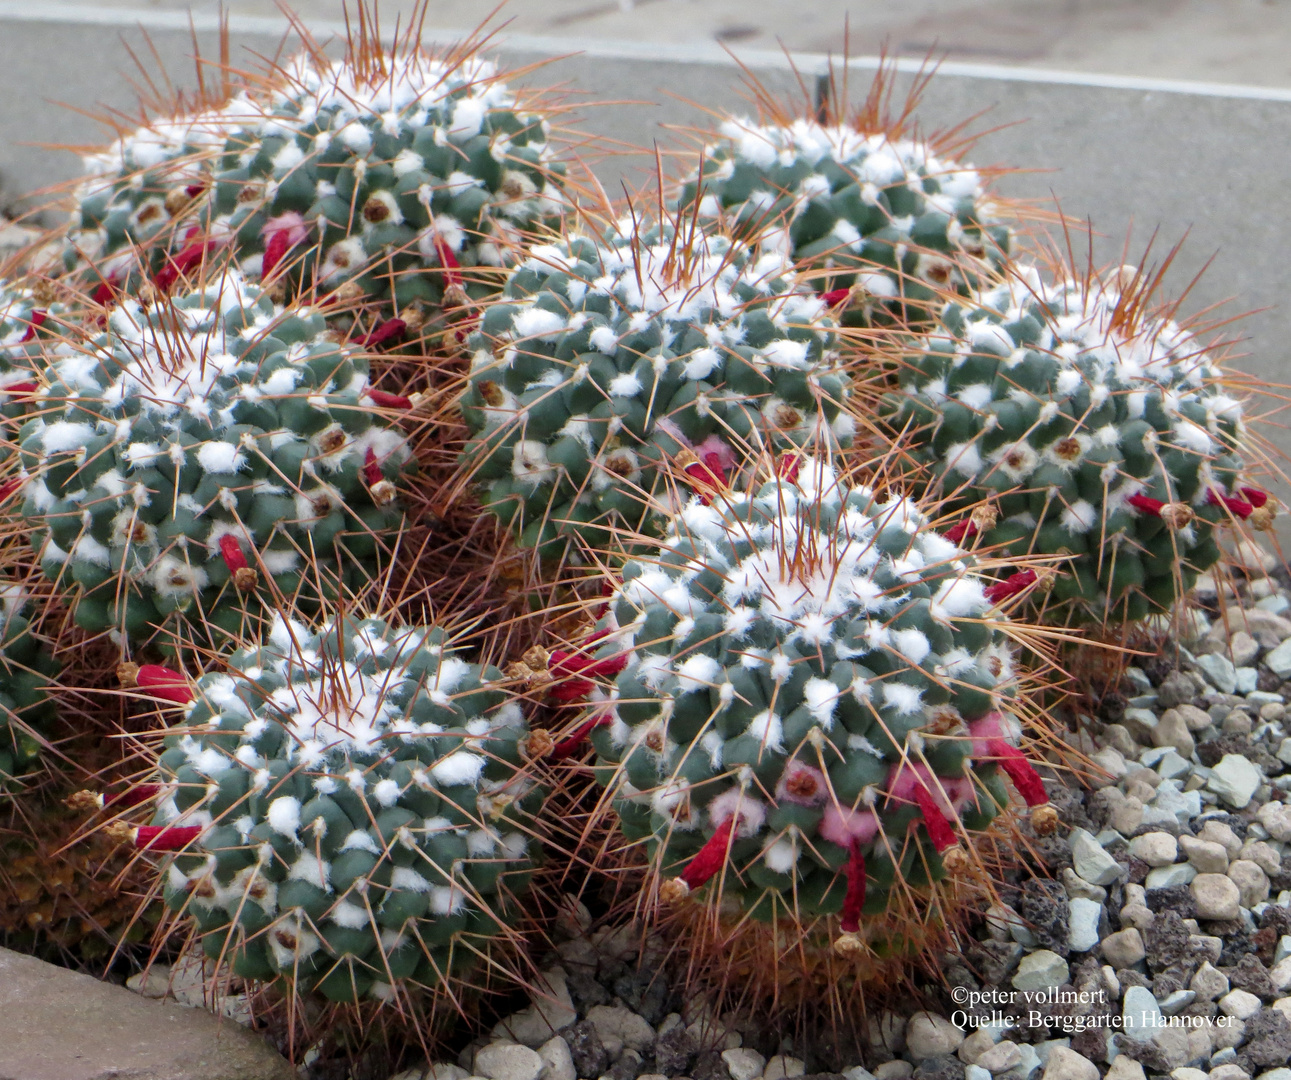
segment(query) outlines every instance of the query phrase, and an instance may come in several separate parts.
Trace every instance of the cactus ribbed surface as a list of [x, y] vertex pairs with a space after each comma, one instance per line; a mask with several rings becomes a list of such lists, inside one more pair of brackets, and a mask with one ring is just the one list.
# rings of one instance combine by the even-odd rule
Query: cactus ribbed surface
[[936, 490], [966, 508], [988, 497], [995, 502], [995, 523], [980, 536], [982, 545], [1002, 544], [1004, 553], [1072, 556], [1055, 578], [1052, 599], [1080, 619], [1129, 621], [1169, 608], [1220, 555], [1213, 533], [1219, 523], [1243, 517], [1266, 526], [1273, 512], [1264, 494], [1241, 480], [1242, 404], [1222, 385], [1223, 373], [1195, 336], [1172, 320], [1145, 310], [1145, 278], [1125, 267], [1115, 282], [1071, 278], [1050, 283], [1030, 268], [970, 300], [946, 304], [939, 326], [908, 359], [901, 392], [886, 399], [891, 425], [912, 434], [915, 458], [932, 470]]
[[10, 584], [0, 586], [0, 792], [7, 788], [9, 780], [30, 769], [39, 756], [40, 744], [26, 728], [37, 729], [53, 715], [55, 706], [47, 691], [60, 666], [31, 633], [27, 610], [29, 603], [20, 587]]
[[59, 347], [48, 356], [40, 413], [22, 427], [23, 512], [47, 575], [76, 593], [76, 622], [93, 632], [114, 628], [138, 638], [177, 614], [190, 633], [237, 632], [245, 603], [258, 593], [308, 600], [344, 581], [360, 585], [382, 534], [402, 521], [392, 482], [411, 464], [404, 436], [374, 414], [365, 358], [335, 344], [317, 310], [277, 308], [260, 289], [231, 272], [167, 304], [124, 303], [112, 312], [105, 330], [88, 341]]
[[981, 175], [971, 167], [937, 157], [927, 142], [861, 130], [848, 123], [822, 124], [802, 118], [787, 125], [767, 125], [734, 117], [721, 124], [720, 138], [705, 149], [702, 172], [686, 180], [679, 201], [684, 212], [695, 205], [704, 224], [720, 221], [740, 237], [791, 257], [820, 291], [846, 304], [841, 316], [847, 324], [868, 325], [893, 319], [914, 322], [929, 320], [947, 291], [965, 291], [1004, 261], [1010, 249], [1010, 231], [984, 190]]
[[775, 253], [760, 255], [719, 235], [692, 234], [665, 227], [607, 235], [603, 240], [580, 237], [533, 249], [470, 339], [471, 380], [462, 409], [474, 437], [464, 452], [464, 466], [487, 487], [483, 503], [519, 535], [521, 544], [556, 555], [571, 537], [596, 550], [611, 547], [617, 535], [658, 530], [660, 511], [670, 506], [669, 464], [718, 479], [740, 470], [749, 453], [765, 448], [829, 448], [850, 445], [855, 422], [848, 410], [849, 381], [838, 355], [835, 328], [818, 296], [803, 291], [788, 262]]
[[38, 374], [41, 366], [40, 355], [49, 340], [64, 329], [62, 324], [74, 314], [61, 302], [42, 299], [31, 285], [20, 281], [0, 283], [0, 416], [10, 420], [21, 419], [28, 411], [38, 386]]
[[168, 251], [180, 249], [190, 221], [209, 189], [214, 165], [229, 136], [264, 111], [252, 98], [242, 92], [222, 106], [198, 110], [182, 116], [159, 117], [82, 160], [86, 176], [74, 193], [75, 204], [63, 246], [64, 268], [86, 278], [89, 289], [100, 289], [98, 299], [108, 299], [107, 286], [139, 285], [139, 255], [144, 259], [143, 272], [150, 277], [163, 269]]
[[594, 694], [585, 726], [626, 837], [644, 841], [674, 895], [709, 882], [759, 917], [837, 915], [841, 931], [854, 934], [863, 915], [881, 915], [907, 884], [916, 888], [938, 880], [966, 862], [956, 844], [986, 826], [1009, 801], [1002, 774], [1011, 776], [1032, 806], [1046, 803], [1043, 787], [1016, 747], [1021, 729], [1006, 708], [1014, 684], [1011, 650], [990, 613], [988, 582], [975, 573], [957, 546], [933, 531], [915, 503], [850, 484], [820, 460], [781, 462], [781, 478], [754, 489], [717, 492], [695, 500], [676, 518], [655, 555], [630, 562], [588, 649], [595, 658], [582, 674], [618, 672], [613, 690]]
[[183, 851], [167, 858], [164, 894], [168, 906], [195, 917], [207, 955], [230, 961], [234, 973], [253, 979], [287, 978], [300, 991], [317, 990], [333, 1000], [389, 999], [396, 985], [438, 988], [471, 967], [489, 943], [504, 936], [521, 914], [517, 897], [527, 886], [536, 849], [530, 816], [543, 794], [521, 771], [525, 720], [494, 668], [472, 664], [454, 655], [443, 631], [429, 627], [395, 627], [375, 618], [335, 622], [316, 634], [279, 618], [262, 645], [233, 652], [226, 673], [208, 674], [197, 682], [194, 700], [159, 756], [159, 796], [152, 824], [136, 831], [138, 846]]

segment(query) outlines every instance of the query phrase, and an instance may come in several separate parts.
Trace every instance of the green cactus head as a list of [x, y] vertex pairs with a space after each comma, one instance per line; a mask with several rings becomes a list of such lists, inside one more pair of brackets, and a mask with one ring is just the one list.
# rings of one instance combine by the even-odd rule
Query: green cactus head
[[346, 57], [337, 61], [305, 54], [286, 66], [262, 113], [224, 144], [203, 218], [207, 236], [232, 243], [238, 264], [247, 275], [272, 277], [297, 289], [312, 285], [325, 292], [343, 289], [396, 313], [410, 325], [440, 320], [444, 309], [487, 296], [501, 285], [504, 270], [529, 233], [559, 222], [566, 203], [560, 185], [566, 166], [556, 159], [548, 116], [530, 107], [531, 98], [505, 84], [496, 66], [461, 47], [439, 57], [405, 43], [391, 51], [352, 42]]
[[[631, 560], [583, 657], [558, 656], [552, 674], [615, 676], [612, 690], [595, 690], [579, 735], [589, 736], [625, 836], [645, 845], [671, 899], [702, 888], [764, 919], [788, 918], [844, 935], [842, 949], [858, 950], [866, 917], [889, 918], [948, 874], [964, 874], [973, 859], [962, 849], [1011, 801], [1003, 779], [1009, 775], [1047, 828], [1055, 824], [1042, 784], [1016, 745], [1021, 731], [1013, 714], [1014, 662], [988, 587], [956, 545], [934, 532], [916, 503], [850, 483], [821, 459], [782, 459], [779, 478], [754, 487], [696, 497], [672, 522], [654, 554]], [[578, 747], [573, 736], [556, 749], [568, 754]]]
[[839, 118], [822, 123], [805, 118], [766, 123], [742, 117], [726, 119], [716, 140], [704, 148], [701, 168], [682, 184], [680, 209], [697, 213], [701, 222], [719, 224], [749, 242], [790, 257], [837, 309], [845, 325], [928, 322], [947, 294], [975, 287], [1007, 258], [1012, 238], [999, 206], [987, 196], [982, 175], [972, 167], [939, 156], [930, 143], [875, 124], [875, 117]]
[[531, 233], [558, 223], [567, 203], [561, 188], [566, 169], [551, 141], [551, 123], [536, 95], [506, 86], [495, 64], [476, 56], [471, 42], [435, 55], [424, 52], [410, 34], [392, 47], [373, 40], [366, 25], [348, 42], [345, 57], [331, 60], [320, 50], [302, 53], [221, 104], [148, 124], [85, 160], [91, 177], [79, 188], [63, 257], [67, 269], [77, 271], [101, 303], [135, 292], [146, 277], [167, 291], [180, 276], [190, 276], [211, 251], [223, 251], [247, 278], [273, 281], [275, 294], [336, 293], [401, 317], [400, 333], [441, 326], [445, 309], [486, 297], [500, 287], [506, 267]]
[[886, 399], [891, 426], [912, 433], [915, 458], [930, 470], [932, 489], [967, 508], [989, 497], [995, 503], [979, 542], [1015, 556], [1025, 553], [1065, 557], [1049, 600], [1082, 621], [1124, 622], [1167, 610], [1219, 556], [1215, 527], [1244, 518], [1267, 528], [1274, 511], [1265, 494], [1244, 480], [1242, 403], [1226, 390], [1216, 358], [1188, 331], [1151, 307], [1147, 277], [1127, 266], [1111, 281], [1072, 276], [1050, 282], [1028, 268], [989, 290], [946, 305], [938, 329], [916, 345], [902, 376], [902, 392]]
[[299, 992], [316, 991], [333, 1000], [386, 999], [418, 987], [434, 991], [453, 985], [515, 927], [537, 852], [531, 816], [543, 794], [524, 773], [526, 721], [496, 668], [469, 663], [455, 654], [445, 633], [433, 627], [396, 627], [378, 619], [337, 619], [316, 632], [277, 618], [263, 643], [232, 652], [225, 672], [200, 678], [183, 720], [165, 738], [155, 781], [142, 792], [156, 803], [152, 824], [131, 831], [138, 847], [179, 853], [165, 859], [164, 901], [195, 919], [208, 957], [224, 959], [242, 978], [287, 980]]
[[383, 535], [402, 521], [393, 483], [411, 463], [404, 436], [373, 411], [366, 358], [336, 344], [318, 312], [305, 306], [283, 310], [236, 272], [229, 272], [172, 301], [146, 307], [129, 300], [113, 311], [102, 333], [47, 351], [39, 414], [21, 428], [22, 510], [46, 573], [74, 592], [76, 622], [90, 631], [113, 630], [140, 640], [162, 629], [181, 636], [239, 633], [245, 612], [258, 613], [262, 600], [299, 599], [307, 604], [363, 581]]
[[461, 407], [473, 437], [462, 456], [465, 470], [484, 487], [483, 503], [517, 533], [522, 544], [554, 557], [573, 547], [606, 550], [625, 534], [656, 533], [673, 499], [667, 481], [673, 466], [706, 474], [715, 481], [740, 473], [751, 452], [797, 448], [827, 450], [851, 444], [850, 384], [837, 351], [836, 330], [818, 297], [803, 291], [787, 260], [773, 253], [761, 254], [718, 234], [700, 234], [684, 224], [650, 228], [627, 222], [600, 238], [581, 236], [532, 249], [469, 340], [472, 375]]

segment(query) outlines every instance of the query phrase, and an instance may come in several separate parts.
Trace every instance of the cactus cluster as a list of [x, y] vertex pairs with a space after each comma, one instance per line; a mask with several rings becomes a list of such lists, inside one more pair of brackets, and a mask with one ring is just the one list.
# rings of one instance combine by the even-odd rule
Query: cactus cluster
[[59, 670], [59, 664], [33, 634], [26, 612], [29, 602], [20, 586], [11, 584], [0, 587], [0, 712], [0, 790], [7, 789], [14, 778], [29, 770], [38, 758], [41, 746], [35, 735], [52, 717], [55, 708], [47, 690]]
[[718, 479], [739, 470], [749, 454], [763, 448], [845, 448], [852, 440], [854, 421], [848, 409], [849, 381], [839, 356], [836, 329], [819, 297], [802, 289], [790, 262], [777, 253], [760, 253], [720, 235], [693, 234], [667, 224], [534, 247], [469, 340], [472, 374], [461, 408], [474, 437], [464, 452], [464, 466], [488, 488], [482, 502], [519, 536], [521, 544], [549, 554], [563, 553], [570, 538], [587, 548], [604, 550], [625, 536], [656, 531], [672, 501], [667, 482], [671, 462]]
[[1224, 388], [1220, 368], [1194, 335], [1167, 317], [1144, 310], [1145, 277], [1127, 266], [1112, 280], [1066, 278], [1048, 282], [1034, 269], [1019, 269], [998, 287], [946, 305], [936, 331], [917, 341], [901, 375], [902, 391], [887, 398], [889, 422], [913, 438], [915, 460], [929, 469], [929, 486], [967, 509], [988, 498], [995, 510], [961, 526], [963, 532], [1005, 553], [1063, 556], [1051, 598], [1076, 618], [1127, 622], [1167, 609], [1220, 557], [1214, 527], [1238, 517], [1267, 525], [1272, 513], [1265, 494], [1242, 480], [1243, 405]]
[[75, 594], [75, 620], [89, 631], [117, 630], [141, 638], [175, 615], [191, 630], [239, 632], [245, 600], [257, 594], [303, 600], [368, 576], [380, 533], [401, 522], [392, 482], [411, 462], [404, 435], [374, 414], [365, 358], [336, 344], [318, 311], [302, 307], [284, 310], [235, 272], [229, 272], [167, 304], [144, 307], [132, 299], [114, 309], [103, 332], [50, 353], [38, 413], [20, 431], [24, 516], [46, 574]]
[[208, 674], [176, 697], [194, 694], [183, 720], [166, 735], [156, 783], [154, 823], [136, 831], [139, 847], [182, 852], [166, 857], [164, 897], [167, 904], [196, 918], [206, 955], [225, 958], [240, 976], [266, 980], [284, 976], [333, 1000], [388, 999], [411, 984], [435, 989], [462, 973], [515, 923], [537, 852], [528, 818], [543, 794], [522, 771], [526, 723], [497, 669], [461, 660], [442, 631], [432, 627], [395, 627], [376, 619], [333, 621], [317, 632], [279, 618], [261, 645], [232, 653], [226, 673]]
[[1009, 710], [1014, 661], [993, 616], [990, 589], [956, 545], [935, 532], [913, 502], [850, 483], [823, 460], [782, 459], [781, 476], [754, 488], [714, 491], [690, 501], [653, 556], [630, 561], [589, 646], [595, 665], [620, 669], [611, 691], [595, 693], [584, 726], [627, 838], [644, 841], [672, 896], [709, 882], [760, 918], [837, 916], [843, 934], [856, 934], [861, 916], [882, 914], [900, 889], [926, 886], [967, 864], [959, 840], [984, 827], [1010, 802], [1001, 768], [1049, 823], [1056, 823], [1042, 785], [1016, 747], [1020, 730]]
[[[121, 779], [116, 796], [77, 792], [65, 807], [98, 818], [100, 842], [130, 840], [143, 868], [160, 870], [164, 920], [195, 923], [202, 949], [241, 978], [338, 1002], [373, 1004], [360, 1021], [419, 1013], [510, 960], [548, 906], [524, 894], [539, 858], [538, 837], [581, 864], [641, 885], [637, 911], [674, 914], [696, 972], [769, 960], [748, 980], [754, 1004], [791, 952], [807, 959], [783, 983], [841, 1001], [903, 944], [930, 950], [971, 896], [986, 893], [1010, 807], [1025, 802], [1036, 833], [1058, 823], [1032, 755], [1051, 703], [1010, 643], [1037, 653], [1079, 636], [1023, 623], [1130, 622], [1171, 606], [1220, 555], [1215, 528], [1227, 520], [1266, 526], [1274, 508], [1242, 462], [1242, 402], [1225, 390], [1218, 356], [1151, 300], [1157, 279], [1044, 276], [1011, 263], [1006, 207], [989, 195], [989, 175], [952, 159], [968, 144], [957, 130], [925, 140], [911, 118], [888, 114], [891, 71], [845, 116], [824, 94], [813, 119], [795, 119], [760, 90], [758, 120], [729, 119], [676, 182], [616, 202], [565, 175], [554, 112], [476, 54], [483, 36], [435, 56], [419, 48], [423, 3], [391, 47], [367, 7], [341, 55], [303, 37], [307, 51], [224, 82], [91, 157], [71, 220], [0, 290], [0, 422], [15, 449], [0, 487], [11, 580], [54, 581], [41, 603], [68, 605], [54, 645], [71, 669], [60, 678], [90, 701], [118, 662], [121, 686], [181, 708], [166, 728], [85, 771]], [[63, 609], [38, 610], [36, 635], [2, 591], [6, 633], [0, 637], [0, 785], [30, 766], [55, 666], [40, 646]], [[124, 725], [119, 697], [65, 716], [75, 739]], [[464, 628], [487, 665], [436, 625]]]
[[847, 324], [916, 323], [930, 318], [947, 293], [977, 287], [1008, 257], [1011, 231], [986, 194], [980, 174], [970, 166], [939, 158], [926, 141], [867, 131], [848, 122], [823, 124], [805, 119], [769, 126], [744, 118], [730, 118], [721, 125], [720, 138], [705, 148], [701, 168], [682, 185], [679, 202], [684, 211], [693, 208], [703, 223], [718, 222], [741, 238], [791, 257], [823, 293], [842, 306], [839, 314]]

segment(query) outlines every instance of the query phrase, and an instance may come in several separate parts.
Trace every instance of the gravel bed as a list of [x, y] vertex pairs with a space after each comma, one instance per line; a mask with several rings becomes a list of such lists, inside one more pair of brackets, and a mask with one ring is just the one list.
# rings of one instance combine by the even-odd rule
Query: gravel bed
[[1001, 885], [1002, 902], [988, 909], [979, 934], [939, 965], [948, 985], [926, 988], [939, 1009], [871, 1017], [846, 1069], [832, 1048], [795, 1046], [789, 1038], [712, 1015], [667, 987], [649, 941], [642, 957], [639, 933], [630, 928], [592, 931], [585, 909], [575, 907], [528, 1007], [503, 1020], [453, 1060], [404, 1071], [390, 1080], [772, 1080], [805, 1076], [820, 1080], [1178, 1080], [1291, 1080], [1291, 588], [1291, 577], [1263, 550], [1238, 549], [1248, 571], [1235, 590], [1204, 577], [1188, 625], [1155, 657], [1129, 669], [1118, 690], [1104, 693], [1071, 744], [1105, 772], [1086, 790], [1046, 780], [1064, 823], [1054, 837], [1032, 839], [1050, 877], [1013, 872]]

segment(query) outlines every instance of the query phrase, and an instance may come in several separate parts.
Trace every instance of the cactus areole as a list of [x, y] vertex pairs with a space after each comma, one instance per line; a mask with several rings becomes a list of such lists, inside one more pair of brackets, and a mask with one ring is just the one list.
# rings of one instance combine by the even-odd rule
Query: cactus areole
[[281, 309], [234, 271], [201, 288], [148, 310], [129, 300], [112, 312], [105, 332], [90, 340], [48, 354], [40, 414], [22, 427], [23, 507], [46, 574], [76, 589], [76, 620], [92, 632], [111, 628], [140, 638], [174, 616], [193, 630], [212, 624], [227, 634], [238, 632], [243, 610], [275, 595], [312, 601], [319, 584], [359, 583], [383, 533], [401, 522], [392, 484], [411, 463], [404, 435], [379, 413], [369, 391], [366, 360], [330, 339], [321, 315], [309, 308]]
[[995, 510], [978, 524], [960, 521], [960, 537], [1012, 554], [1062, 555], [1050, 596], [1079, 620], [1131, 620], [1168, 609], [1220, 555], [1213, 532], [1218, 525], [1246, 520], [1255, 527], [1268, 527], [1275, 511], [1265, 492], [1242, 479], [1243, 406], [1223, 385], [1223, 371], [1194, 335], [1168, 318], [1145, 312], [1144, 285], [1133, 268], [1125, 267], [1114, 281], [1068, 280], [1050, 284], [1028, 267], [991, 291], [945, 305], [939, 328], [908, 359], [901, 390], [886, 400], [889, 423], [913, 437], [915, 458], [932, 469], [935, 490], [968, 508], [990, 497]]
[[710, 884], [758, 915], [837, 916], [840, 931], [852, 933], [864, 915], [879, 915], [905, 885], [925, 886], [968, 866], [964, 848], [1009, 802], [1006, 774], [1046, 828], [1053, 824], [1042, 782], [1017, 746], [1021, 729], [1007, 710], [1014, 674], [1009, 650], [991, 611], [987, 580], [977, 576], [959, 547], [933, 531], [914, 502], [850, 485], [819, 459], [805, 458], [762, 487], [695, 497], [673, 521], [654, 555], [627, 562], [595, 643], [595, 658], [624, 660], [609, 689], [595, 690], [577, 735], [590, 741], [627, 837], [645, 840], [665, 881], [664, 897], [681, 896]]
[[264, 645], [232, 653], [226, 674], [207, 674], [196, 683], [194, 699], [160, 755], [153, 822], [130, 833], [136, 846], [177, 853], [165, 863], [165, 901], [195, 918], [208, 956], [225, 958], [242, 977], [282, 978], [336, 1000], [391, 997], [397, 984], [440, 987], [515, 923], [532, 864], [530, 815], [542, 793], [519, 772], [526, 726], [519, 708], [501, 688], [501, 672], [469, 663], [448, 651], [442, 630], [424, 627], [398, 628], [369, 618], [330, 625], [318, 634], [278, 619]]
[[538, 248], [515, 270], [500, 301], [485, 312], [478, 332], [469, 337], [473, 369], [462, 411], [474, 434], [463, 461], [485, 490], [484, 504], [517, 531], [522, 544], [556, 556], [571, 538], [596, 550], [639, 531], [657, 534], [673, 499], [675, 471], [718, 487], [733, 478], [750, 452], [763, 448], [828, 448], [851, 444], [854, 422], [846, 407], [849, 388], [836, 351], [835, 330], [820, 299], [805, 290], [782, 255], [759, 255], [725, 238], [669, 228], [631, 228], [602, 240], [579, 238]]

